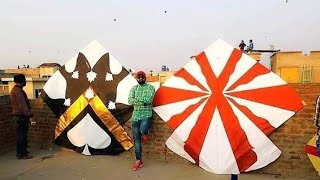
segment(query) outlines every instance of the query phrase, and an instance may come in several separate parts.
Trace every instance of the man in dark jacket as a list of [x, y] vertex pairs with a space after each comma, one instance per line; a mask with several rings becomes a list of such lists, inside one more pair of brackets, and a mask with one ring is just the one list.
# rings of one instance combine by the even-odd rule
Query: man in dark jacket
[[241, 42], [239, 45], [240, 51], [243, 52], [244, 52], [245, 46], [246, 48], [246, 45], [242, 39]]
[[23, 87], [26, 86], [26, 79], [24, 75], [23, 74], [19, 74], [14, 76], [14, 79], [15, 85], [12, 89], [10, 93], [12, 110], [13, 110], [13, 118], [16, 123], [16, 132], [17, 140], [16, 155], [18, 159], [29, 159], [33, 157], [29, 155], [29, 153], [27, 149], [27, 136], [29, 125], [30, 120], [33, 116], [31, 109], [30, 103], [25, 92], [24, 93]]

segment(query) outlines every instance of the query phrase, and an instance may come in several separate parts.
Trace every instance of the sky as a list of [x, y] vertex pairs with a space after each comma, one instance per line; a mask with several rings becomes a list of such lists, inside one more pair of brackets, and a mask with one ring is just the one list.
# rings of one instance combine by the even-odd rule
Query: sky
[[[229, 0], [163, 0], [159, 1], [151, 0], [25, 0], [0, 0], [0, 69], [15, 68], [19, 65], [28, 65], [35, 67], [45, 62], [56, 62], [63, 65], [94, 39], [101, 44], [127, 69], [160, 71], [162, 65], [168, 66], [170, 70], [178, 70], [190, 61], [190, 56], [198, 54], [219, 38], [224, 40], [236, 48], [242, 39], [247, 43], [249, 39], [253, 39], [255, 49], [269, 49], [270, 45], [282, 51], [300, 50], [307, 54], [311, 50], [320, 50], [320, 0], [243, 0], [239, 1]], [[269, 66], [268, 54], [264, 54], [262, 62], [265, 66]]]

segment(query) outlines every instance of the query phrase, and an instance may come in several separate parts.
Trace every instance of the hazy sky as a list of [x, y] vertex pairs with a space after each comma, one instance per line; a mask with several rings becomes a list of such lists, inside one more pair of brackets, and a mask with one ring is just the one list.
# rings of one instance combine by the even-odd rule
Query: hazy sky
[[162, 65], [166, 65], [172, 70], [177, 70], [190, 61], [189, 57], [203, 50], [218, 38], [220, 38], [237, 47], [242, 38], [246, 43], [250, 39], [254, 39], [255, 49], [268, 49], [270, 44], [274, 45], [276, 49], [287, 50], [301, 50], [305, 52], [312, 50], [320, 50], [320, 0], [287, 0], [258, 0], [157, 0], [37, 0], [0, 0], [0, 69], [9, 68], [25, 65], [37, 66], [44, 62], [56, 62], [62, 65], [82, 49], [92, 40], [97, 40], [108, 50], [127, 68], [159, 71]]

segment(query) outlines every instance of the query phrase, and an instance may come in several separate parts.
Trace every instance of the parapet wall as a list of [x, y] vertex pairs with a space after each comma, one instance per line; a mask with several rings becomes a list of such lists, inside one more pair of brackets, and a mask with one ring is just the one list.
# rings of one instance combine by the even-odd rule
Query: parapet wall
[[[319, 178], [304, 150], [304, 147], [309, 140], [316, 134], [316, 129], [313, 123], [313, 119], [315, 108], [315, 101], [320, 92], [320, 84], [290, 84], [298, 93], [302, 98], [306, 104], [304, 108], [275, 131], [269, 137], [272, 141], [282, 152], [281, 156], [274, 162], [256, 172], [261, 173], [274, 174], [283, 177], [296, 177], [308, 179], [315, 178]], [[32, 100], [33, 111], [37, 120], [37, 126], [30, 126], [29, 135], [29, 141], [31, 146], [39, 148], [50, 148], [54, 147], [54, 131], [56, 122], [56, 118], [48, 107], [42, 102], [44, 101], [37, 99], [39, 100]], [[188, 161], [175, 154], [165, 146], [165, 142], [172, 133], [172, 132], [161, 118], [155, 114], [150, 129], [150, 140], [147, 145], [145, 145], [143, 149], [145, 157], [168, 161], [172, 161], [184, 163], [189, 163]], [[9, 104], [10, 103], [9, 96], [0, 96], [0, 125], [1, 129], [0, 134], [0, 154], [10, 151], [15, 149], [15, 125], [10, 114], [11, 110]], [[131, 123], [127, 122], [124, 127], [131, 136]], [[134, 157], [133, 148], [131, 150], [120, 155]], [[269, 113], [273, 112], [265, 112]]]

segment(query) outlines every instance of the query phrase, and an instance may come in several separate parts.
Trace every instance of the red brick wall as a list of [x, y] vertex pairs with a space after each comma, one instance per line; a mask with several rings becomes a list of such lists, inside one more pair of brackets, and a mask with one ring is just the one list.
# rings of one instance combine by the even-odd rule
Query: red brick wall
[[[312, 178], [318, 178], [317, 174], [305, 152], [304, 151], [304, 147], [309, 140], [315, 135], [316, 129], [313, 123], [314, 108], [316, 98], [320, 93], [320, 84], [291, 84], [292, 87], [297, 90], [298, 94], [302, 97], [306, 104], [305, 108], [299, 112], [276, 130], [269, 137], [273, 142], [282, 152], [281, 156], [277, 160], [266, 167], [265, 167], [255, 172], [261, 173], [274, 174], [283, 177], [303, 177], [307, 179]], [[48, 107], [44, 104], [42, 100], [32, 100], [32, 105], [37, 121], [37, 126], [31, 126], [29, 132], [29, 141], [32, 146], [40, 148], [53, 148], [54, 131], [56, 119]], [[154, 113], [154, 118], [150, 128], [150, 141], [143, 149], [145, 158], [146, 157], [163, 160], [188, 163], [188, 161], [175, 154], [165, 146], [165, 142], [172, 132], [164, 122]], [[0, 121], [1, 129], [5, 129], [5, 133], [0, 131], [0, 143], [5, 146], [0, 147], [0, 153], [6, 151], [14, 149], [15, 139], [14, 131], [15, 131], [13, 124], [8, 115], [10, 110], [8, 97], [0, 97]], [[122, 156], [133, 157], [134, 153], [133, 148], [129, 151], [122, 154]], [[131, 136], [131, 124], [129, 121], [124, 127]]]
[[298, 177], [318, 177], [316, 172], [314, 168], [304, 150], [305, 146], [309, 141], [316, 133], [316, 128], [313, 123], [313, 119], [315, 110], [315, 102], [318, 95], [320, 95], [320, 84], [290, 84], [295, 89], [306, 104], [306, 105], [301, 111], [296, 114], [281, 126], [276, 131], [272, 133], [269, 137], [277, 147], [281, 150], [282, 154], [275, 162], [264, 168], [257, 171], [263, 173], [278, 174], [287, 176]]
[[53, 148], [54, 144], [53, 145], [54, 137], [54, 131], [57, 120], [57, 119], [53, 113], [46, 104], [45, 105], [42, 99], [37, 99], [31, 101], [32, 110], [34, 114], [34, 119], [36, 120], [36, 124], [35, 126], [31, 126], [30, 125], [28, 138], [31, 146], [41, 148]]
[[0, 96], [0, 155], [6, 152], [15, 148], [15, 136], [16, 138], [15, 129], [15, 124], [12, 119], [11, 113], [10, 98], [7, 94], [6, 96]]

